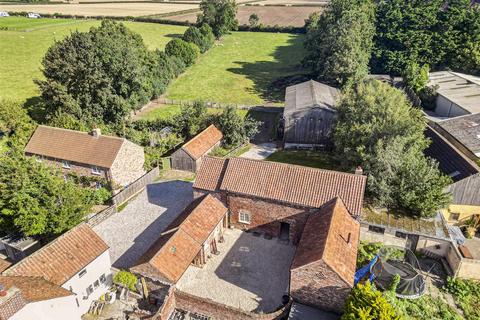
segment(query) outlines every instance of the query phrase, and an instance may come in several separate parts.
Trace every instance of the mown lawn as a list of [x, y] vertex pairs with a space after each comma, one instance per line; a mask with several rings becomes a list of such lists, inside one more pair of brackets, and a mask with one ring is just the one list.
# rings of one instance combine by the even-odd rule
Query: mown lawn
[[[9, 17], [0, 19], [0, 29], [4, 27], [15, 28], [29, 31], [0, 30], [0, 98], [4, 98], [16, 100], [23, 102], [39, 94], [38, 89], [32, 80], [41, 78], [41, 61], [46, 51], [56, 40], [60, 40], [74, 31], [87, 31], [90, 27], [99, 25], [101, 21], [91, 20], [47, 19], [29, 19], [22, 17]], [[141, 34], [145, 42], [150, 49], [158, 48], [163, 49], [166, 43], [175, 36], [184, 32], [185, 27], [148, 23], [124, 22], [130, 29]]]
[[303, 44], [303, 35], [280, 33], [246, 32], [235, 32], [224, 37], [216, 46], [200, 57], [198, 62], [172, 83], [166, 94], [168, 98], [182, 100], [194, 100], [199, 99], [208, 101], [249, 105], [260, 105], [268, 103], [275, 104], [282, 104], [284, 97], [284, 86], [277, 84], [284, 78], [301, 73], [300, 63], [304, 55]]
[[[158, 119], [165, 120], [173, 118], [176, 115], [180, 113], [180, 105], [165, 105], [151, 110], [137, 117], [142, 120], [156, 120]], [[207, 112], [210, 114], [217, 114], [222, 112], [222, 109], [218, 108], [207, 108]], [[247, 114], [248, 110], [238, 109], [237, 111], [240, 116], [245, 117]]]
[[321, 152], [289, 150], [284, 150], [273, 153], [266, 160], [270, 161], [293, 164], [298, 165], [316, 168], [331, 170], [340, 170], [339, 164], [337, 162], [334, 158], [333, 155], [327, 152]]

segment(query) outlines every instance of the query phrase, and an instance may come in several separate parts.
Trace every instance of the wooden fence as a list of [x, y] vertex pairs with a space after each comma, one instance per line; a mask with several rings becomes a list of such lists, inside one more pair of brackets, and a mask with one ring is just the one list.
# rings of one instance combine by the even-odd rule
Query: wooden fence
[[120, 206], [134, 196], [144, 189], [146, 185], [154, 181], [159, 175], [160, 171], [159, 167], [156, 167], [141, 177], [111, 198], [112, 205], [109, 207], [97, 213], [87, 217], [87, 223], [91, 226], [97, 225], [109, 217], [118, 212], [118, 207]]

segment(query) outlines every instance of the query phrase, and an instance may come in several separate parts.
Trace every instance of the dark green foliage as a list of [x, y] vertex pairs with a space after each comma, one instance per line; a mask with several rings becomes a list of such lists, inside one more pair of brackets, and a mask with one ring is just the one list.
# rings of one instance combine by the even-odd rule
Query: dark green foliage
[[204, 24], [208, 24], [212, 29], [214, 34], [217, 39], [230, 32], [230, 31], [237, 30], [238, 26], [238, 22], [236, 18], [237, 8], [235, 0], [202, 0], [200, 4], [200, 8], [202, 13], [198, 15], [197, 22], [199, 25]]
[[145, 147], [145, 162], [144, 166], [145, 170], [149, 171], [155, 167], [161, 165], [161, 158], [167, 153], [172, 150], [177, 146], [181, 144], [184, 140], [175, 134], [172, 134], [162, 138], [160, 138], [156, 141], [154, 146]]
[[384, 83], [377, 81], [368, 81], [345, 91], [338, 106], [339, 113], [334, 133], [334, 141], [338, 154], [341, 154], [346, 167], [361, 165], [368, 176], [367, 185], [367, 194], [376, 205], [391, 208], [403, 208], [416, 215], [429, 216], [449, 203], [450, 197], [442, 191], [452, 181], [447, 177], [441, 174], [436, 163], [432, 160], [424, 157], [423, 152], [429, 142], [424, 135], [426, 123], [421, 111], [412, 107], [402, 92]]
[[223, 144], [227, 147], [235, 147], [247, 142], [258, 132], [261, 122], [255, 120], [249, 116], [243, 118], [238, 114], [237, 109], [233, 106], [227, 106], [219, 116], [216, 120], [218, 127], [222, 132], [224, 136], [223, 140]]
[[304, 65], [312, 69], [317, 77], [327, 82], [344, 85], [350, 82], [356, 83], [368, 74], [368, 64], [371, 56], [372, 40], [374, 33], [374, 6], [371, 0], [332, 0], [320, 17], [313, 15], [306, 21], [307, 34], [305, 44], [307, 55], [304, 60]]
[[136, 290], [135, 286], [138, 280], [136, 276], [133, 274], [125, 270], [120, 270], [122, 271], [117, 272], [114, 277], [113, 279], [114, 283], [120, 284], [126, 287], [132, 291], [136, 291]]
[[195, 44], [199, 48], [201, 53], [205, 52], [211, 48], [214, 42], [214, 37], [210, 27], [207, 25], [203, 25], [207, 27], [202, 26], [202, 30], [194, 26], [189, 27], [185, 32], [182, 38], [184, 41]]
[[88, 202], [88, 192], [81, 188], [73, 182], [65, 181], [55, 169], [47, 167], [31, 158], [24, 157], [22, 153], [12, 152], [0, 159], [0, 229], [3, 234], [19, 231], [28, 236], [39, 235], [57, 235], [77, 225], [89, 211], [91, 206]]
[[403, 76], [404, 82], [416, 93], [418, 93], [425, 88], [429, 80], [429, 65], [424, 65], [420, 67], [415, 61], [410, 61], [407, 65], [404, 71]]
[[384, 244], [379, 242], [365, 242], [361, 241], [359, 247], [358, 246], [357, 261], [357, 268], [360, 268], [364, 266], [370, 262], [380, 250], [380, 249], [384, 247]]
[[256, 28], [259, 24], [259, 20], [260, 20], [257, 14], [256, 13], [252, 13], [249, 18], [249, 24], [251, 28]]
[[198, 28], [205, 38], [205, 40], [209, 45], [209, 49], [212, 47], [215, 42], [215, 36], [212, 29], [208, 24], [204, 23]]
[[422, 108], [426, 109], [427, 110], [434, 110], [436, 106], [437, 88], [439, 86], [427, 86], [418, 92], [418, 96], [420, 99]]
[[480, 282], [472, 280], [453, 278], [449, 277], [447, 280], [447, 283], [444, 289], [449, 293], [453, 295], [456, 303], [463, 311], [466, 319], [469, 320], [480, 319]]
[[207, 111], [206, 104], [200, 101], [197, 101], [192, 104], [185, 104], [181, 106], [181, 111], [179, 115], [175, 117], [174, 121], [178, 132], [187, 140], [188, 140], [206, 127]]
[[403, 318], [407, 320], [428, 319], [455, 320], [465, 319], [460, 315], [449, 305], [440, 298], [441, 297], [435, 298], [427, 294], [417, 299], [395, 299], [395, 303], [399, 312], [402, 314]]
[[33, 132], [34, 125], [27, 113], [18, 102], [11, 101], [0, 99], [0, 133], [6, 136], [1, 139], [8, 139], [8, 145], [11, 147], [23, 148]]
[[141, 37], [127, 29], [123, 24], [107, 20], [102, 22], [101, 26], [91, 28], [89, 32], [75, 32], [61, 41], [55, 43], [47, 52], [42, 62], [45, 81], [38, 81], [49, 115], [53, 115], [59, 111], [72, 115], [78, 119], [109, 123], [119, 123], [132, 110], [149, 101], [150, 98], [161, 94], [160, 86], [155, 80], [152, 72], [157, 62], [154, 55], [148, 51]]
[[345, 305], [345, 311], [341, 318], [343, 320], [389, 320], [399, 320], [403, 318], [398, 314], [394, 307], [389, 302], [386, 297], [369, 282], [368, 281], [364, 284], [359, 284], [352, 289]]
[[199, 52], [199, 48], [195, 44], [187, 42], [181, 39], [173, 39], [168, 42], [165, 48], [165, 53], [170, 56], [174, 56], [179, 58], [186, 66], [190, 66], [194, 63], [198, 56]]

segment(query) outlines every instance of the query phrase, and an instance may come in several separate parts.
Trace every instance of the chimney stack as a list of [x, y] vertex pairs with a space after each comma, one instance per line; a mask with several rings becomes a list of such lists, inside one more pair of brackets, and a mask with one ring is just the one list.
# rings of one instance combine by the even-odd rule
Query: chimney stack
[[94, 129], [93, 129], [91, 134], [92, 134], [93, 137], [97, 138], [101, 136], [101, 130], [100, 128], [96, 128]]
[[361, 166], [357, 166], [357, 168], [355, 170], [355, 174], [358, 175], [363, 175], [363, 168]]

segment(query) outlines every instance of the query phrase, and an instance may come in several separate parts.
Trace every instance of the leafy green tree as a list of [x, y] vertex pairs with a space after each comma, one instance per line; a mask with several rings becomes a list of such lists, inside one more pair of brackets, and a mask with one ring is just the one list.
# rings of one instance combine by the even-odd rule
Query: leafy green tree
[[308, 52], [303, 64], [312, 69], [319, 78], [329, 82], [344, 85], [351, 82], [356, 83], [369, 73], [368, 65], [371, 55], [374, 31], [374, 6], [371, 0], [332, 0], [319, 18], [311, 16], [307, 22], [307, 33], [305, 45]]
[[187, 139], [189, 139], [194, 136], [206, 126], [207, 108], [205, 103], [200, 101], [196, 101], [192, 104], [185, 104], [181, 106], [181, 110], [179, 115], [175, 119], [174, 123], [175, 123], [181, 135]]
[[249, 18], [249, 24], [251, 28], [255, 28], [258, 27], [260, 19], [256, 13], [252, 13]]
[[113, 279], [114, 283], [120, 284], [128, 288], [133, 291], [137, 291], [136, 290], [135, 286], [138, 280], [136, 276], [128, 271], [124, 270], [120, 270], [122, 271], [117, 272], [114, 277]]
[[37, 81], [49, 115], [53, 115], [58, 111], [70, 114], [81, 120], [92, 120], [108, 123], [117, 123], [122, 121], [129, 112], [147, 102], [152, 97], [162, 93], [154, 90], [159, 87], [155, 83], [152, 71], [157, 64], [154, 54], [148, 51], [140, 35], [130, 31], [123, 24], [105, 20], [100, 27], [92, 27], [89, 32], [74, 32], [69, 36], [50, 47], [42, 61], [43, 71], [46, 80]]
[[426, 64], [420, 67], [417, 62], [411, 61], [413, 62], [408, 63], [404, 72], [403, 77], [405, 83], [417, 93], [418, 93], [425, 88], [429, 80], [429, 66]]
[[346, 301], [344, 313], [341, 318], [343, 320], [401, 320], [403, 318], [395, 309], [383, 295], [380, 291], [376, 290], [374, 286], [368, 281], [364, 284], [359, 284], [353, 288], [349, 296]]
[[403, 208], [416, 215], [431, 216], [437, 209], [445, 207], [449, 202], [449, 196], [444, 193], [444, 188], [451, 182], [449, 178], [441, 174], [436, 163], [422, 154], [429, 142], [424, 135], [425, 121], [420, 111], [412, 107], [402, 92], [382, 82], [373, 80], [360, 84], [354, 88], [349, 88], [343, 95], [338, 107], [339, 113], [334, 133], [334, 141], [338, 154], [341, 154], [346, 167], [362, 166], [368, 176], [367, 183], [367, 193], [374, 203], [379, 206]]
[[23, 107], [17, 102], [0, 99], [0, 131], [8, 140], [8, 144], [12, 147], [18, 146], [16, 147], [22, 148], [27, 142], [33, 132], [34, 126], [33, 122]]
[[[202, 31], [198, 28], [194, 26], [192, 26], [187, 29], [183, 35], [182, 39], [187, 42], [195, 44], [200, 50], [201, 53], [203, 53], [210, 49], [213, 44], [214, 39], [208, 35], [208, 30], [204, 29], [207, 34], [202, 33]], [[211, 33], [211, 28], [210, 31]]]
[[219, 128], [222, 132], [224, 136], [223, 140], [223, 144], [227, 147], [233, 147], [241, 145], [243, 143], [247, 142], [257, 133], [258, 133], [261, 122], [254, 119], [248, 116], [246, 118], [242, 118], [238, 113], [236, 108], [233, 106], [227, 106], [223, 111], [221, 115], [217, 118], [217, 124]]
[[238, 22], [236, 18], [237, 10], [237, 6], [235, 0], [202, 0], [200, 4], [200, 8], [202, 12], [199, 16], [198, 14], [197, 22], [199, 25], [207, 23], [212, 29], [214, 34], [217, 39], [230, 32], [230, 31], [237, 30], [238, 26]]
[[41, 235], [57, 235], [75, 226], [83, 220], [91, 206], [87, 199], [89, 193], [72, 182], [66, 181], [52, 168], [47, 167], [31, 158], [25, 158], [21, 152], [12, 152], [0, 158], [0, 229], [3, 234], [19, 231], [28, 236]]
[[209, 45], [208, 48], [209, 49], [214, 45], [215, 41], [215, 36], [212, 29], [208, 24], [204, 23], [198, 28], [205, 38], [205, 40], [208, 44]]
[[173, 39], [167, 43], [165, 49], [165, 53], [170, 56], [175, 56], [179, 58], [184, 62], [187, 67], [193, 65], [199, 54], [200, 50], [195, 44], [187, 42], [181, 39]]

